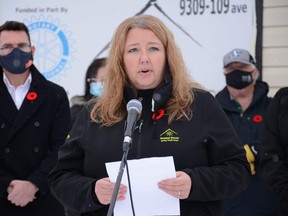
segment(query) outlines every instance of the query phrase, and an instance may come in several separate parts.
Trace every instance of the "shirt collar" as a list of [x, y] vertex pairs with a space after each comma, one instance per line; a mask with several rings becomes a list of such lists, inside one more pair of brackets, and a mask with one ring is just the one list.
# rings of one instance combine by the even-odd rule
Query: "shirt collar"
[[[7, 87], [8, 88], [12, 89], [11, 88], [15, 89], [13, 85], [12, 85], [7, 77], [3, 71], [3, 81]], [[17, 87], [30, 87], [31, 82], [32, 80], [32, 76], [30, 72], [24, 84]]]

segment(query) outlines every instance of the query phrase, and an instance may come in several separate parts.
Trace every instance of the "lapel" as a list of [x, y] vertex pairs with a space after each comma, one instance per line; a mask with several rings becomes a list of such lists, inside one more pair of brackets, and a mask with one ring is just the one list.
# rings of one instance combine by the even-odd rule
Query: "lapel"
[[0, 68], [0, 90], [0, 114], [1, 118], [5, 119], [9, 124], [13, 124], [13, 121], [18, 111], [12, 98], [4, 82], [3, 81], [3, 75], [2, 68]]
[[[14, 119], [13, 120], [13, 126], [9, 132], [8, 139], [7, 141], [20, 129], [25, 126], [26, 123], [30, 120], [33, 115], [41, 106], [46, 99], [47, 97], [47, 93], [45, 79], [38, 71], [33, 64], [30, 69], [31, 71], [32, 77], [32, 81], [28, 92], [19, 110], [16, 114]], [[34, 96], [36, 92], [36, 98], [34, 99], [29, 99], [29, 95], [34, 94]]]

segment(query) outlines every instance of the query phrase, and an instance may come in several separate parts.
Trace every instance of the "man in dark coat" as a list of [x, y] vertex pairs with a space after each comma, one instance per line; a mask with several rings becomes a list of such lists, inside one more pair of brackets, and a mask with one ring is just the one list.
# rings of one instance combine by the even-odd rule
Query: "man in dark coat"
[[246, 151], [246, 155], [250, 165], [252, 177], [252, 181], [248, 188], [240, 194], [225, 200], [224, 204], [225, 210], [225, 216], [277, 216], [276, 199], [272, 192], [269, 188], [267, 183], [261, 175], [261, 168], [259, 165], [259, 157], [262, 147], [261, 132], [261, 128], [265, 114], [267, 108], [271, 99], [267, 95], [269, 90], [268, 85], [264, 82], [257, 80], [259, 73], [254, 60], [250, 53], [246, 50], [242, 49], [233, 49], [224, 56], [224, 74], [226, 78], [226, 87], [216, 95], [216, 98], [229, 118], [242, 142]]
[[35, 49], [32, 45], [27, 27], [22, 23], [13, 21], [9, 21], [0, 26], [0, 102], [1, 106], [0, 111], [0, 209], [1, 215], [8, 216], [31, 216], [35, 215], [44, 216], [57, 216], [64, 215], [64, 211], [63, 207], [50, 193], [47, 177], [49, 172], [55, 165], [59, 148], [63, 143], [67, 135], [70, 128], [70, 115], [69, 102], [65, 90], [61, 87], [45, 79], [33, 64], [33, 56]]

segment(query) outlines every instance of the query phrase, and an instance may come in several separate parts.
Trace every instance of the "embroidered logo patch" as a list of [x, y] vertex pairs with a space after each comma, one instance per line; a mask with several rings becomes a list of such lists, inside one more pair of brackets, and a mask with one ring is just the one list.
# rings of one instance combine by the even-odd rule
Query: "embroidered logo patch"
[[179, 139], [178, 133], [177, 133], [171, 129], [168, 129], [161, 134], [160, 135], [160, 141], [163, 142], [178, 142], [180, 138]]

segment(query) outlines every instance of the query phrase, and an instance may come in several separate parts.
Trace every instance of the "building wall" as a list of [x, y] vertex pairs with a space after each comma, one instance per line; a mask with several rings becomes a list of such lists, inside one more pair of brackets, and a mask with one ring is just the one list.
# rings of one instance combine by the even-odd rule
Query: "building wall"
[[262, 66], [263, 80], [267, 82], [270, 87], [270, 91], [269, 95], [273, 96], [280, 87], [288, 86], [288, 0], [263, 0], [263, 35]]

